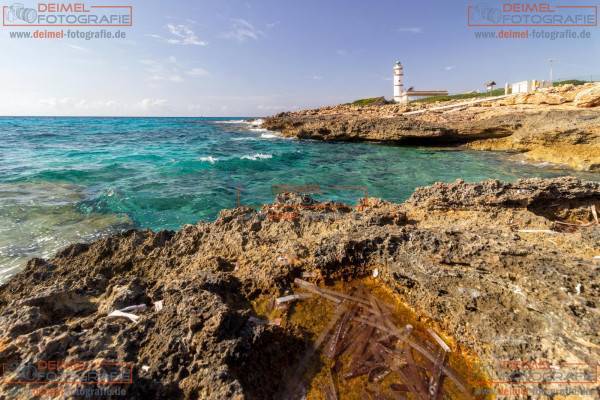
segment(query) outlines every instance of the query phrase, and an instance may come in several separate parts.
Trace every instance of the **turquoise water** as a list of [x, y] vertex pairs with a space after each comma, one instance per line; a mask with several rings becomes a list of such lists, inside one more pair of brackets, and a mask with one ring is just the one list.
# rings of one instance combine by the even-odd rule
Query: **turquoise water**
[[[322, 198], [354, 202], [363, 194], [358, 190], [327, 189], [328, 185], [367, 186], [370, 195], [396, 201], [405, 200], [417, 186], [461, 178], [471, 181], [493, 178], [511, 181], [521, 177], [541, 176], [546, 177], [574, 174], [568, 171], [551, 170], [520, 163], [505, 155], [481, 152], [465, 152], [351, 143], [328, 143], [284, 139], [236, 120], [189, 118], [0, 118], [0, 281], [17, 271], [28, 258], [35, 256], [47, 257], [60, 248], [72, 242], [90, 240], [106, 234], [131, 227], [158, 229], [176, 229], [183, 225], [215, 218], [219, 210], [236, 206], [236, 188], [241, 187], [241, 204], [256, 206], [273, 200], [272, 184], [319, 184], [323, 189]], [[598, 175], [577, 174], [585, 178], [598, 180]]]

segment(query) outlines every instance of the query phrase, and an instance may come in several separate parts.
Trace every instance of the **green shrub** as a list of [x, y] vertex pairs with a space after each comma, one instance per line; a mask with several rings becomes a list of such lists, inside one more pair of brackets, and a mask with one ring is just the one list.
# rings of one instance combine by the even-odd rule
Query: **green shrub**
[[491, 91], [492, 92], [472, 93], [465, 93], [452, 95], [442, 96], [433, 96], [420, 99], [412, 101], [414, 103], [422, 103], [427, 104], [431, 103], [448, 101], [453, 100], [458, 100], [489, 97], [504, 95], [504, 88], [499, 88]]
[[553, 82], [553, 86], [559, 86], [567, 84], [572, 84], [576, 86], [582, 85], [588, 82], [586, 81], [585, 81], [573, 79], [574, 80], [569, 80], [559, 81]]
[[352, 104], [350, 105], [363, 106], [380, 105], [384, 105], [390, 103], [382, 96], [383, 97], [379, 97], [360, 99], [355, 101], [349, 104]]

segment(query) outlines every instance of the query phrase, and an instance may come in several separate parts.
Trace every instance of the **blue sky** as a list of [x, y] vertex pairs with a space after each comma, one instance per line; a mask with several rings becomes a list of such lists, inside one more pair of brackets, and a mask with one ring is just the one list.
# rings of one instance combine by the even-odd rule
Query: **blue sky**
[[[549, 73], [548, 58], [556, 59], [554, 76], [559, 78], [593, 76], [600, 80], [600, 33], [597, 28], [591, 28], [591, 39], [536, 40], [496, 39], [476, 39], [473, 28], [466, 27], [466, 1], [434, 1], [278, 0], [236, 1], [220, 0], [170, 1], [145, 0], [128, 2], [89, 2], [85, 4], [131, 4], [134, 8], [134, 26], [126, 29], [127, 39], [97, 40], [69, 39], [55, 40], [11, 39], [6, 27], [0, 32], [1, 64], [0, 115], [129, 115], [262, 116], [285, 110], [340, 103], [371, 96], [392, 96], [391, 71], [395, 60], [400, 59], [405, 67], [406, 85], [421, 89], [447, 89], [452, 92], [482, 89], [483, 82], [492, 79], [499, 83], [530, 79], [548, 79]], [[38, 1], [22, 1], [26, 6], [35, 7]]]

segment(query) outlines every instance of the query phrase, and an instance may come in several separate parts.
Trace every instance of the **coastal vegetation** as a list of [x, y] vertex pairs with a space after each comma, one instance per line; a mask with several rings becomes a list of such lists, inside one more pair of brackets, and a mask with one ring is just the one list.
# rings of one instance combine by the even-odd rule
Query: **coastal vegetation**
[[349, 104], [356, 106], [368, 106], [383, 105], [393, 103], [392, 101], [389, 101], [384, 98], [386, 97], [380, 96], [381, 97], [366, 98], [357, 100]]
[[483, 92], [472, 92], [456, 94], [452, 95], [432, 96], [420, 99], [414, 100], [411, 102], [418, 104], [418, 103], [425, 104], [440, 102], [455, 100], [461, 100], [479, 98], [499, 96], [506, 94], [504, 88], [499, 88], [491, 91]]

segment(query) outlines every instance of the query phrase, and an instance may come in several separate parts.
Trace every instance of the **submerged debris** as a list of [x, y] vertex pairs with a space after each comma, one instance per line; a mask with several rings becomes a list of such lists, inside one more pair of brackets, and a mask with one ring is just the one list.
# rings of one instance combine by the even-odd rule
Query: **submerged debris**
[[395, 398], [401, 398], [406, 394], [411, 394], [415, 399], [434, 400], [442, 398], [442, 388], [445, 377], [451, 380], [467, 399], [474, 399], [467, 386], [447, 364], [448, 356], [451, 350], [441, 337], [429, 328], [427, 331], [431, 340], [423, 340], [413, 333], [413, 327], [409, 324], [400, 329], [391, 318], [392, 312], [388, 306], [380, 302], [362, 287], [349, 294], [341, 293], [329, 289], [321, 288], [312, 283], [299, 279], [295, 279], [296, 285], [335, 304], [336, 312], [313, 346], [304, 357], [295, 375], [289, 390], [290, 398], [298, 398], [306, 394], [306, 388], [301, 384], [302, 376], [309, 361], [317, 350], [324, 346], [322, 353], [333, 362], [334, 367], [327, 370], [328, 377], [327, 384], [320, 386], [325, 399], [338, 399], [333, 372], [337, 375], [338, 383], [342, 379], [347, 381], [360, 377], [366, 377], [364, 392], [370, 398], [386, 398], [386, 392]]
[[285, 297], [280, 297], [275, 299], [275, 305], [279, 306], [280, 305], [288, 302], [310, 298], [313, 296], [310, 294], [292, 294], [294, 295], [283, 296]]

